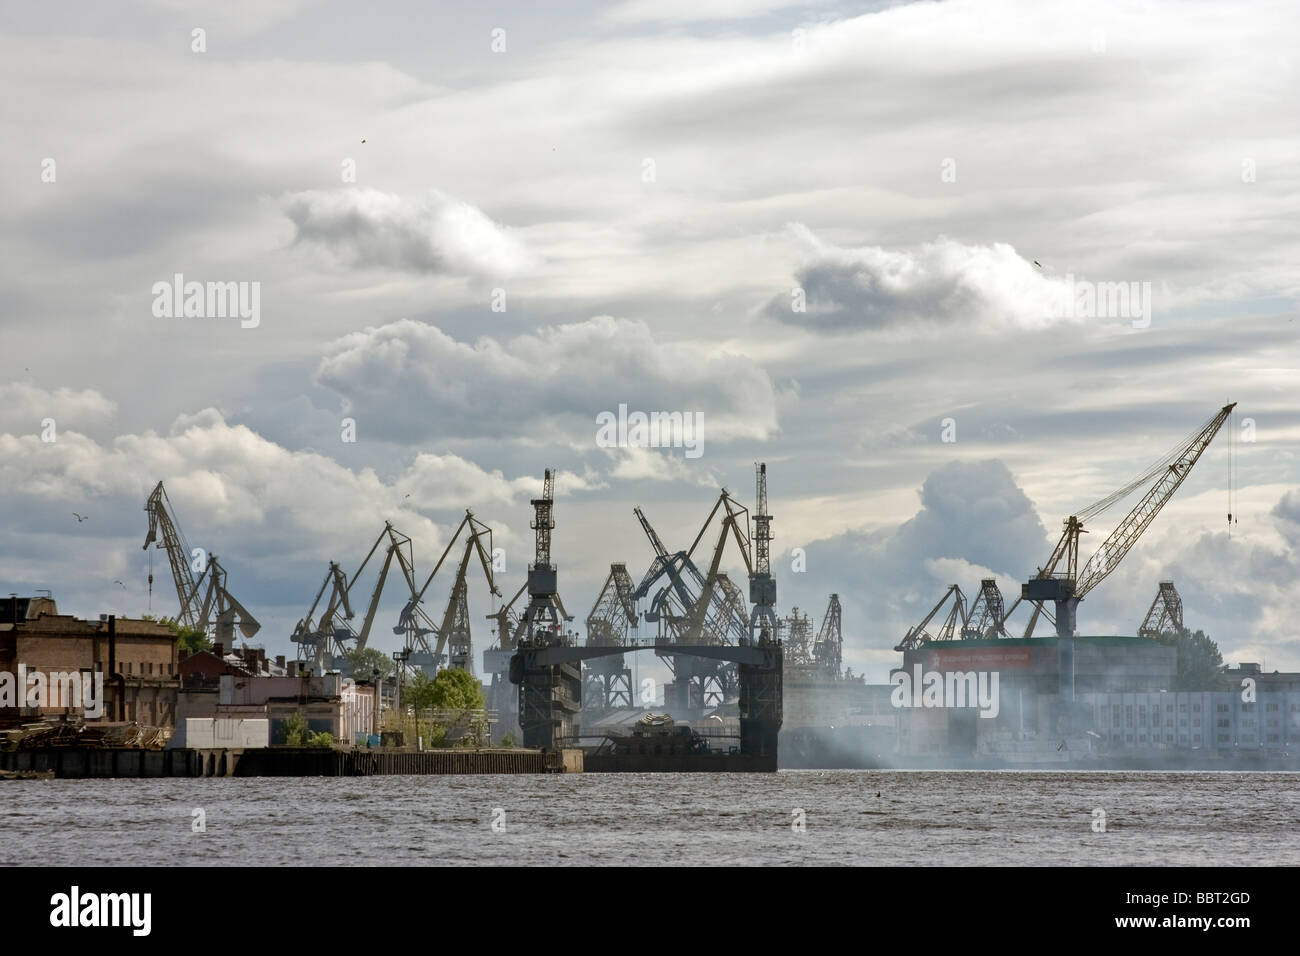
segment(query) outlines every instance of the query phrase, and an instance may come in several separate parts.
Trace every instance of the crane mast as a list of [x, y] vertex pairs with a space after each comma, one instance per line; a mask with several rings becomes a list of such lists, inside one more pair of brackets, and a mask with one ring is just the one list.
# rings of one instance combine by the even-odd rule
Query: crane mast
[[150, 522], [143, 548], [147, 550], [151, 544], [166, 551], [179, 603], [178, 621], [186, 627], [201, 630], [210, 638], [225, 644], [232, 642], [236, 620], [243, 635], [249, 639], [259, 631], [261, 625], [229, 592], [226, 586], [227, 575], [214, 554], [207, 556], [201, 569], [195, 569], [189, 562], [199, 556], [191, 550], [175, 517], [163, 483], [159, 481], [144, 505]]

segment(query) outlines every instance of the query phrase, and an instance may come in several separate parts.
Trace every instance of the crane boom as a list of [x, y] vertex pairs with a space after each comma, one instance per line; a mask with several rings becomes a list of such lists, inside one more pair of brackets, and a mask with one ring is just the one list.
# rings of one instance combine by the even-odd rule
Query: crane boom
[[1235, 407], [1235, 402], [1225, 406], [1185, 443], [1176, 450], [1176, 456], [1164, 469], [1159, 479], [1108, 537], [1085, 565], [1075, 584], [1075, 596], [1081, 598], [1109, 575], [1133, 546], [1143, 532], [1184, 481], [1187, 475], [1218, 432]]

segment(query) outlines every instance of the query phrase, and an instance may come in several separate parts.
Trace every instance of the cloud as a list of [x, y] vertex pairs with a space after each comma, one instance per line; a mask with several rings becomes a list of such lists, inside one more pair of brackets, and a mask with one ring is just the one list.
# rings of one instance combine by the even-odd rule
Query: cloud
[[693, 22], [747, 19], [766, 15], [783, 9], [808, 7], [813, 4], [805, 0], [724, 0], [627, 0], [607, 12], [606, 19], [618, 23], [673, 22]]
[[333, 343], [316, 371], [316, 382], [340, 394], [347, 409], [372, 434], [392, 440], [440, 437], [505, 437], [537, 442], [567, 442], [595, 448], [596, 416], [626, 404], [630, 410], [703, 413], [703, 454], [709, 454], [709, 443], [770, 436], [777, 430], [775, 389], [765, 370], [746, 356], [687, 341], [666, 341], [643, 322], [599, 316], [584, 321], [550, 326], [510, 339], [483, 337], [472, 344], [455, 340], [433, 324], [402, 320], [349, 335]]
[[782, 322], [827, 332], [907, 326], [962, 327], [995, 332], [1042, 328], [1065, 319], [1057, 314], [1067, 286], [1063, 280], [1049, 278], [1007, 244], [968, 245], [943, 237], [913, 249], [887, 249], [876, 246], [846, 249], [821, 241], [802, 224], [790, 228], [810, 248], [809, 261], [795, 273], [796, 289], [802, 290], [806, 311], [796, 311], [792, 293], [779, 294], [768, 303], [766, 313]]
[[[267, 626], [266, 639], [283, 645], [296, 619], [309, 603], [328, 560], [339, 560], [351, 573], [387, 520], [412, 539], [417, 570], [427, 570], [467, 506], [494, 529], [496, 544], [520, 550], [531, 546], [525, 502], [540, 490], [537, 476], [511, 478], [456, 455], [422, 454], [387, 480], [370, 468], [350, 469], [320, 454], [285, 449], [241, 425], [231, 425], [218, 410], [208, 409], [178, 418], [167, 433], [125, 434], [103, 444], [73, 432], [47, 444], [35, 435], [0, 434], [0, 510], [8, 517], [0, 534], [0, 575], [19, 591], [51, 586], [73, 608], [87, 609], [127, 598], [107, 586], [116, 576], [132, 583], [131, 613], [144, 610], [143, 576], [148, 557], [141, 549], [146, 527], [142, 503], [157, 481], [162, 480], [191, 545], [220, 556], [230, 575], [230, 589]], [[565, 493], [593, 486], [592, 476], [563, 473], [556, 480]], [[163, 560], [156, 600], [166, 608], [174, 603]], [[91, 516], [86, 523], [76, 522], [71, 511]]]
[[520, 240], [475, 207], [435, 191], [414, 200], [368, 188], [310, 190], [289, 196], [283, 210], [297, 228], [296, 243], [322, 247], [345, 263], [355, 267], [377, 267], [421, 273], [498, 277], [508, 276], [528, 267], [532, 260]]
[[899, 661], [893, 649], [908, 627], [920, 621], [951, 583], [958, 583], [971, 601], [982, 577], [995, 576], [1003, 585], [1008, 607], [1016, 596], [1004, 586], [1028, 575], [1046, 557], [1051, 543], [1034, 507], [1003, 463], [990, 460], [950, 463], [931, 472], [920, 487], [920, 509], [897, 525], [876, 530], [851, 530], [806, 544], [808, 574], [781, 575], [782, 606], [818, 607], [828, 592], [838, 592], [845, 607], [846, 654], [852, 655], [854, 671], [868, 670], [869, 679], [884, 680], [888, 669]]
[[0, 383], [0, 431], [40, 434], [45, 418], [54, 418], [56, 441], [60, 430], [82, 430], [111, 421], [117, 411], [117, 404], [94, 389], [75, 389], [64, 387], [51, 390], [26, 382]]

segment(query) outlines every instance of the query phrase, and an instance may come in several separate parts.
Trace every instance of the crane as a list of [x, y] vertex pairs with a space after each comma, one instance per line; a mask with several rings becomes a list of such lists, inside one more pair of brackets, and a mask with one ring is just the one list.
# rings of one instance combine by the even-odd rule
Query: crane
[[[1180, 486], [1234, 409], [1235, 402], [1222, 408], [1195, 432], [1135, 479], [1089, 507], [1066, 519], [1063, 532], [1048, 562], [1035, 577], [1022, 586], [1021, 599], [1032, 601], [1051, 601], [1055, 606], [1055, 621], [1058, 637], [1070, 637], [1074, 634], [1077, 603], [1112, 572]], [[1082, 567], [1078, 567], [1079, 536], [1084, 532], [1084, 523], [1148, 483], [1153, 484]]]
[[766, 463], [756, 463], [756, 503], [755, 507], [753, 545], [754, 559], [752, 564], [748, 561], [750, 577], [750, 600], [753, 604], [748, 639], [757, 644], [766, 644], [775, 639], [777, 625], [774, 608], [776, 601], [776, 582], [770, 571], [769, 550], [772, 537], [770, 529], [772, 517], [768, 512]]
[[[381, 596], [395, 560], [410, 591], [414, 585], [413, 561], [410, 538], [396, 530], [389, 521], [384, 526], [356, 571], [349, 579], [337, 563], [332, 561], [314, 601], [307, 613], [295, 626], [291, 640], [299, 646], [298, 660], [312, 662], [317, 669], [352, 651], [365, 649], [373, 626]], [[350, 622], [353, 618], [352, 593], [365, 569], [385, 541], [384, 557], [359, 630], [353, 628]], [[316, 612], [328, 588], [329, 596], [319, 617]]]
[[[920, 623], [909, 629], [899, 644], [894, 647], [895, 651], [908, 651], [935, 640], [952, 640], [959, 623], [964, 627], [967, 618], [965, 597], [959, 585], [953, 583], [947, 590], [943, 596], [923, 619]], [[939, 629], [936, 637], [931, 637], [926, 628], [948, 601], [951, 596], [953, 604]]]
[[[639, 619], [633, 595], [634, 587], [625, 563], [612, 563], [605, 582], [586, 620], [586, 645], [592, 647], [625, 646], [634, 641]], [[632, 706], [632, 675], [621, 654], [591, 659], [583, 664], [584, 706], [596, 709], [609, 709]]]
[[961, 629], [961, 637], [965, 640], [974, 640], [1008, 636], [1004, 624], [1005, 617], [1003, 597], [994, 578], [981, 579], [981, 590], [966, 615], [966, 620]]
[[201, 550], [191, 550], [176, 519], [163, 483], [159, 481], [144, 505], [149, 518], [149, 526], [143, 549], [153, 544], [167, 553], [179, 602], [178, 620], [186, 627], [201, 630], [210, 638], [228, 647], [232, 642], [236, 619], [244, 638], [252, 638], [260, 629], [260, 624], [230, 593], [226, 586], [227, 574], [214, 554], [203, 558]]
[[1138, 631], [1139, 637], [1156, 638], [1172, 634], [1177, 635], [1184, 630], [1182, 601], [1172, 581], [1161, 581], [1157, 593]]
[[[417, 591], [412, 587], [410, 596], [399, 617], [393, 633], [405, 635], [404, 648], [407, 662], [428, 672], [436, 671], [449, 645], [448, 666], [473, 672], [467, 593], [467, 572], [471, 559], [477, 554], [492, 596], [501, 594], [495, 582], [490, 556], [492, 549], [492, 531], [468, 509], [421, 588]], [[425, 594], [461, 537], [467, 531], [463, 551], [450, 593], [446, 609], [440, 621], [435, 624], [423, 610], [422, 603]], [[436, 646], [430, 647], [428, 635], [436, 635]], [[484, 537], [488, 541], [486, 549], [483, 544]]]
[[837, 679], [841, 676], [842, 664], [842, 611], [838, 594], [831, 593], [824, 617], [813, 644], [813, 659], [815, 664], [831, 676]]

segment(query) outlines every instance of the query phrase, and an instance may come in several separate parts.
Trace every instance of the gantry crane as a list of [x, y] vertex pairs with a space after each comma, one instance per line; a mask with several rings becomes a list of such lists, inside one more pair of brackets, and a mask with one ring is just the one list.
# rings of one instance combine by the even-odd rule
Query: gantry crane
[[191, 550], [174, 515], [161, 480], [146, 500], [145, 509], [149, 517], [149, 526], [143, 550], [156, 542], [156, 547], [166, 551], [179, 601], [178, 621], [186, 627], [202, 630], [210, 639], [229, 648], [233, 644], [235, 622], [246, 639], [254, 637], [261, 625], [229, 592], [226, 585], [227, 574], [215, 555], [204, 556], [200, 550]]
[[1172, 581], [1161, 581], [1157, 593], [1138, 631], [1139, 636], [1153, 639], [1178, 634], [1184, 630], [1182, 601]]
[[[908, 651], [935, 640], [948, 641], [953, 639], [959, 625], [964, 627], [967, 615], [965, 597], [959, 585], [953, 583], [947, 590], [943, 596], [923, 619], [920, 623], [909, 629], [899, 644], [894, 647], [895, 651]], [[955, 599], [935, 637], [931, 637], [926, 628], [948, 601], [950, 597]]]
[[[633, 594], [634, 586], [625, 564], [614, 563], [586, 621], [586, 645], [590, 647], [625, 646], [635, 640], [639, 619]], [[591, 659], [583, 664], [584, 708], [594, 710], [614, 709], [633, 706], [631, 671], [620, 654]]]
[[813, 644], [813, 661], [816, 666], [828, 675], [838, 679], [842, 672], [842, 612], [838, 594], [832, 593], [829, 598], [828, 604], [823, 620]]
[[[495, 582], [490, 555], [492, 551], [492, 530], [467, 511], [423, 585], [418, 591], [413, 589], [394, 629], [394, 633], [405, 635], [404, 643], [405, 661], [410, 667], [417, 667], [431, 675], [443, 664], [445, 651], [447, 666], [473, 672], [472, 645], [469, 623], [467, 573], [471, 559], [477, 554], [491, 594], [498, 597], [501, 593]], [[423, 610], [422, 603], [425, 594], [462, 535], [467, 532], [463, 552], [449, 595], [448, 604], [440, 621], [435, 624]], [[436, 636], [436, 646], [430, 646], [429, 635]]]
[[[394, 560], [398, 565], [409, 593], [414, 587], [414, 572], [410, 538], [396, 530], [389, 521], [384, 526], [355, 573], [349, 579], [337, 563], [332, 561], [322, 584], [308, 612], [295, 626], [291, 639], [299, 647], [298, 660], [322, 669], [352, 651], [365, 649], [373, 626], [381, 596]], [[359, 631], [354, 629], [350, 622], [354, 616], [351, 599], [352, 592], [370, 561], [385, 541], [384, 558]], [[318, 617], [317, 610], [327, 589], [330, 595]]]
[[965, 640], [977, 640], [1008, 636], [1005, 627], [1004, 599], [994, 578], [981, 579], [981, 590], [967, 612], [965, 622], [961, 629], [961, 637]]

